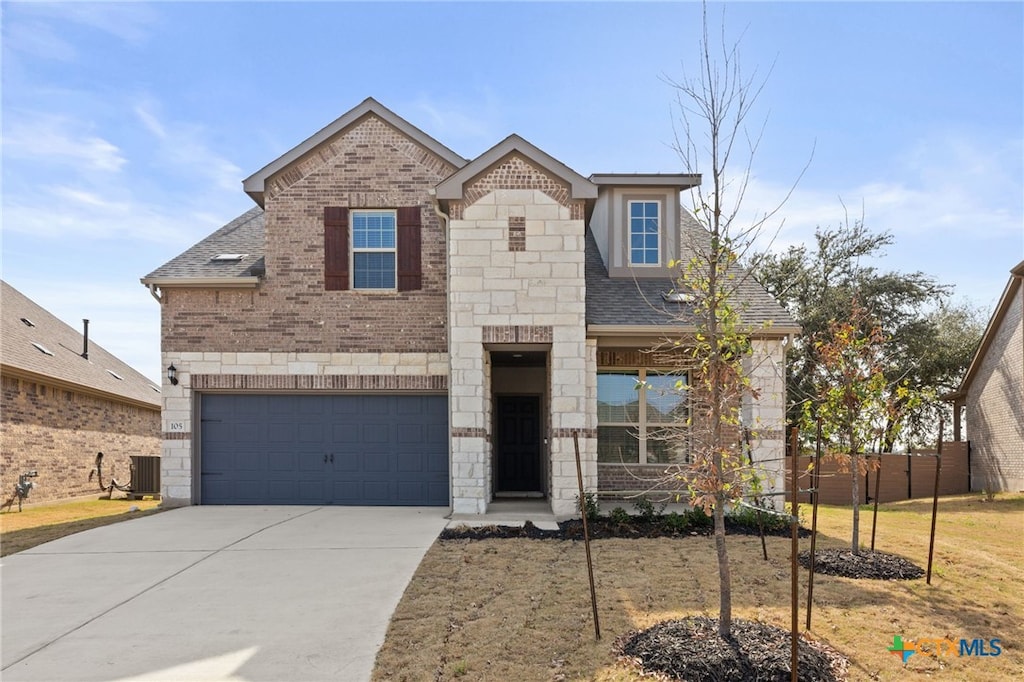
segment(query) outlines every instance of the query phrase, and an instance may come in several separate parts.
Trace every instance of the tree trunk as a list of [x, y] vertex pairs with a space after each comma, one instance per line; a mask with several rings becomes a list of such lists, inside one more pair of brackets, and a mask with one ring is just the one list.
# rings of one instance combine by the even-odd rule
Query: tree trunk
[[859, 461], [859, 456], [851, 452], [852, 501], [853, 505], [852, 540], [852, 545], [851, 550], [854, 555], [860, 555], [859, 546], [859, 478], [860, 474]]
[[721, 637], [727, 639], [731, 638], [731, 576], [726, 544], [726, 533], [724, 515], [725, 496], [720, 494], [716, 496], [716, 504], [713, 511], [715, 530], [715, 541], [720, 583], [720, 599], [718, 632]]

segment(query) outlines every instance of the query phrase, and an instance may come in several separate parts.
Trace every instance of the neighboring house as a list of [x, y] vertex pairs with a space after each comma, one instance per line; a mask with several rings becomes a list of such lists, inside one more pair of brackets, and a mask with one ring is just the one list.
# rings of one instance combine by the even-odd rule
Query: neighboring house
[[1024, 491], [1024, 285], [1024, 260], [1012, 269], [1009, 281], [985, 331], [978, 349], [958, 390], [944, 397], [954, 403], [954, 441], [962, 440], [961, 412], [966, 408], [966, 438], [970, 443], [970, 478], [972, 490], [1008, 491]]
[[160, 390], [151, 381], [23, 295], [4, 281], [0, 301], [3, 334], [0, 343], [0, 376], [2, 380], [2, 399], [0, 403], [0, 435], [2, 439], [1, 502], [9, 499], [19, 475], [33, 469], [38, 472], [28, 501], [53, 501], [100, 493], [97, 481], [89, 479], [98, 452], [104, 452], [104, 475], [113, 472], [121, 483], [129, 481], [131, 455], [157, 456], [160, 451]]
[[[638, 488], [634, 475], [662, 471], [666, 461], [687, 457], [686, 451], [668, 451], [648, 435], [680, 408], [679, 399], [655, 400], [634, 387], [638, 378], [664, 384], [657, 371], [679, 365], [678, 354], [647, 352], [666, 338], [686, 339], [692, 306], [663, 298], [672, 285], [669, 261], [684, 253], [684, 232], [703, 234], [680, 204], [680, 192], [700, 183], [696, 175], [581, 175], [514, 134], [471, 161], [463, 158], [370, 98], [242, 182], [257, 206], [142, 279], [162, 307], [163, 363], [177, 369], [178, 385], [164, 384], [163, 494], [167, 503], [396, 504], [450, 506], [455, 513], [483, 513], [497, 496], [545, 497], [556, 515], [573, 514], [578, 490], [573, 435], [578, 436], [585, 487], [606, 494]], [[783, 467], [784, 340], [798, 329], [784, 310], [752, 280], [741, 291], [750, 324], [775, 323], [758, 337], [751, 366], [760, 401], [743, 404], [744, 420], [761, 428], [753, 455], [770, 469], [768, 485]]]

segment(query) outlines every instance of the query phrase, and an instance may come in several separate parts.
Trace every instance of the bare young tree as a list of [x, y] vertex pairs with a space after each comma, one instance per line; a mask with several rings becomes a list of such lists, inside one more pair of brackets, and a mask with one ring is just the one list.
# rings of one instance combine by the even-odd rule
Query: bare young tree
[[[676, 132], [675, 148], [689, 173], [702, 172], [711, 187], [694, 189], [694, 214], [703, 229], [693, 229], [683, 238], [690, 257], [678, 263], [678, 292], [692, 302], [691, 321], [696, 330], [691, 338], [669, 342], [677, 348], [687, 348], [685, 365], [693, 377], [686, 389], [689, 395], [690, 415], [671, 437], [688, 438], [691, 462], [668, 470], [667, 476], [685, 485], [692, 505], [699, 506], [713, 517], [720, 590], [718, 634], [731, 637], [731, 575], [726, 541], [725, 508], [741, 499], [760, 482], [743, 444], [740, 404], [759, 398], [749, 376], [755, 326], [744, 321], [742, 299], [737, 293], [752, 277], [738, 262], [751, 260], [755, 242], [791, 194], [796, 183], [777, 206], [744, 222], [738, 217], [751, 177], [751, 166], [764, 130], [763, 122], [751, 134], [747, 122], [768, 78], [744, 74], [740, 64], [739, 41], [727, 41], [723, 20], [718, 50], [710, 40], [708, 8], [704, 6], [698, 72], [669, 83], [676, 91], [680, 128]], [[733, 161], [740, 161], [742, 172], [731, 173]]]

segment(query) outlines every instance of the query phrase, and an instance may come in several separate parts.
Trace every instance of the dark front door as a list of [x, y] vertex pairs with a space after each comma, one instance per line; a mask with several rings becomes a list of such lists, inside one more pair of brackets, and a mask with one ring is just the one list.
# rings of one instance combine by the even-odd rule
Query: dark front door
[[497, 492], [541, 492], [541, 448], [540, 439], [541, 427], [540, 396], [497, 396], [498, 423], [497, 474]]

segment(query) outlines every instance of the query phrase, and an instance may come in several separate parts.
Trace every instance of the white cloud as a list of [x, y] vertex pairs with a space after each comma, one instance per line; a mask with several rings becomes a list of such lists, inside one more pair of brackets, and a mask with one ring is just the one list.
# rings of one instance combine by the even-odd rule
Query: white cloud
[[[415, 111], [408, 119], [421, 122], [420, 127], [447, 146], [457, 144], [486, 143], [488, 147], [505, 136], [508, 132], [502, 132], [497, 124], [501, 119], [502, 107], [492, 92], [484, 91], [471, 101], [458, 101], [430, 96], [423, 94], [419, 95], [412, 105]], [[459, 152], [464, 155], [474, 152], [480, 153], [484, 149]]]
[[102, 32], [127, 43], [137, 45], [145, 42], [151, 34], [151, 29], [158, 19], [155, 7], [140, 3], [115, 2], [97, 3], [4, 3], [5, 26], [4, 31], [5, 47], [15, 52], [24, 52], [35, 57], [65, 61], [73, 61], [80, 54], [69, 37], [69, 26], [85, 27]]
[[20, 112], [6, 112], [9, 121], [3, 143], [5, 157], [16, 159], [34, 164], [56, 163], [83, 171], [100, 171], [116, 173], [127, 163], [123, 151], [116, 145], [90, 131], [87, 124], [63, 116]]
[[188, 123], [162, 121], [156, 110], [160, 109], [158, 103], [152, 100], [146, 100], [135, 106], [134, 111], [144, 126], [157, 140], [156, 154], [161, 162], [172, 165], [191, 175], [198, 175], [206, 178], [218, 188], [232, 192], [240, 191], [243, 172], [237, 165], [210, 149], [203, 140], [204, 132], [201, 127]]

